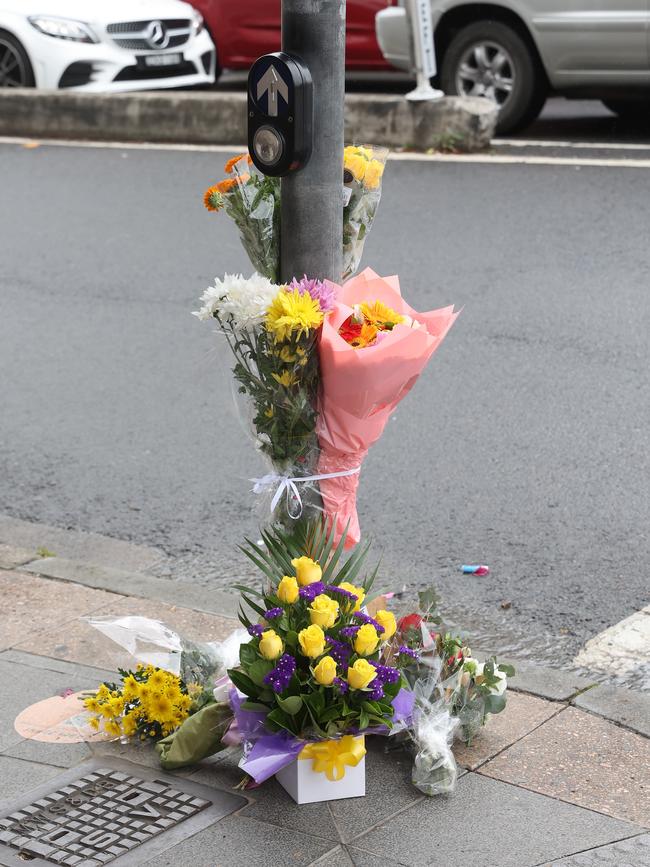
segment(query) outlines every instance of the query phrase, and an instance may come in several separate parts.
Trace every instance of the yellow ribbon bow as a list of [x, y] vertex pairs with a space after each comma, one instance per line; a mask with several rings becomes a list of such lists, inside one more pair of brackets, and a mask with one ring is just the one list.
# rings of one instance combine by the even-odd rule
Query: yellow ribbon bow
[[343, 778], [345, 774], [345, 765], [356, 767], [366, 754], [364, 735], [356, 737], [352, 735], [347, 735], [341, 738], [306, 744], [299, 755], [299, 759], [313, 759], [312, 769], [316, 772], [324, 772], [330, 781], [337, 781]]

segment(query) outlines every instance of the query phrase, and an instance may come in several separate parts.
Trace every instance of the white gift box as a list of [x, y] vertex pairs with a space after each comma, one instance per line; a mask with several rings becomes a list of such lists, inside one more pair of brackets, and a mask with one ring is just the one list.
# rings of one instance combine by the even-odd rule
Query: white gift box
[[346, 764], [344, 776], [340, 779], [335, 781], [329, 780], [325, 772], [313, 771], [313, 761], [309, 759], [302, 759], [298, 758], [275, 774], [277, 780], [298, 804], [312, 803], [330, 800], [365, 796], [365, 755], [355, 767]]

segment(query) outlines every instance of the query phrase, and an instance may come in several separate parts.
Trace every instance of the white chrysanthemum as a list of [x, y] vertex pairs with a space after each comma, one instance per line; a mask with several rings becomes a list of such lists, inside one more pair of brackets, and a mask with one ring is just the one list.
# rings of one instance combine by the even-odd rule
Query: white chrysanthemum
[[272, 301], [278, 291], [278, 287], [267, 278], [255, 272], [249, 279], [240, 274], [225, 274], [223, 279], [215, 278], [215, 285], [207, 288], [201, 297], [202, 308], [192, 314], [203, 320], [207, 320], [218, 314], [222, 321], [227, 322], [236, 330], [255, 327], [261, 324]]

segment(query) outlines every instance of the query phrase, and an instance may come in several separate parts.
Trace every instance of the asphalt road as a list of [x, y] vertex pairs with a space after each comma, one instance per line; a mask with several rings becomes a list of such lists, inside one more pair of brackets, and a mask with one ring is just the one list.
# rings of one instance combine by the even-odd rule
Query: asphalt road
[[[403, 403], [364, 465], [359, 500], [362, 525], [383, 555], [383, 583], [388, 589], [436, 583], [454, 617], [478, 631], [480, 641], [549, 661], [568, 661], [587, 638], [648, 603], [650, 300], [648, 236], [650, 172], [642, 169], [468, 164], [391, 161], [377, 223], [367, 243], [365, 263], [386, 274], [399, 272], [404, 292], [415, 307], [463, 306], [463, 314], [411, 395]], [[244, 534], [256, 532], [248, 480], [264, 468], [233, 413], [225, 348], [209, 326], [189, 316], [202, 289], [223, 270], [250, 270], [234, 229], [226, 217], [205, 213], [200, 192], [220, 175], [224, 154], [1, 145], [0, 167], [0, 510], [21, 518], [90, 530], [163, 547], [176, 559], [174, 577], [219, 587], [247, 568], [235, 549]], [[490, 564], [488, 578], [462, 577], [457, 568], [468, 561]]]

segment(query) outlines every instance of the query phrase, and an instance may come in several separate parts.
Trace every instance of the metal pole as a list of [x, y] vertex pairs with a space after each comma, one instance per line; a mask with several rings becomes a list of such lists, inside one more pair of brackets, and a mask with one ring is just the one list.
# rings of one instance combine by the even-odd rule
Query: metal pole
[[281, 277], [284, 282], [304, 276], [340, 282], [342, 271], [343, 181], [345, 62], [345, 0], [282, 0], [282, 51], [300, 56], [309, 68], [313, 81], [313, 150], [306, 167], [281, 178]]

